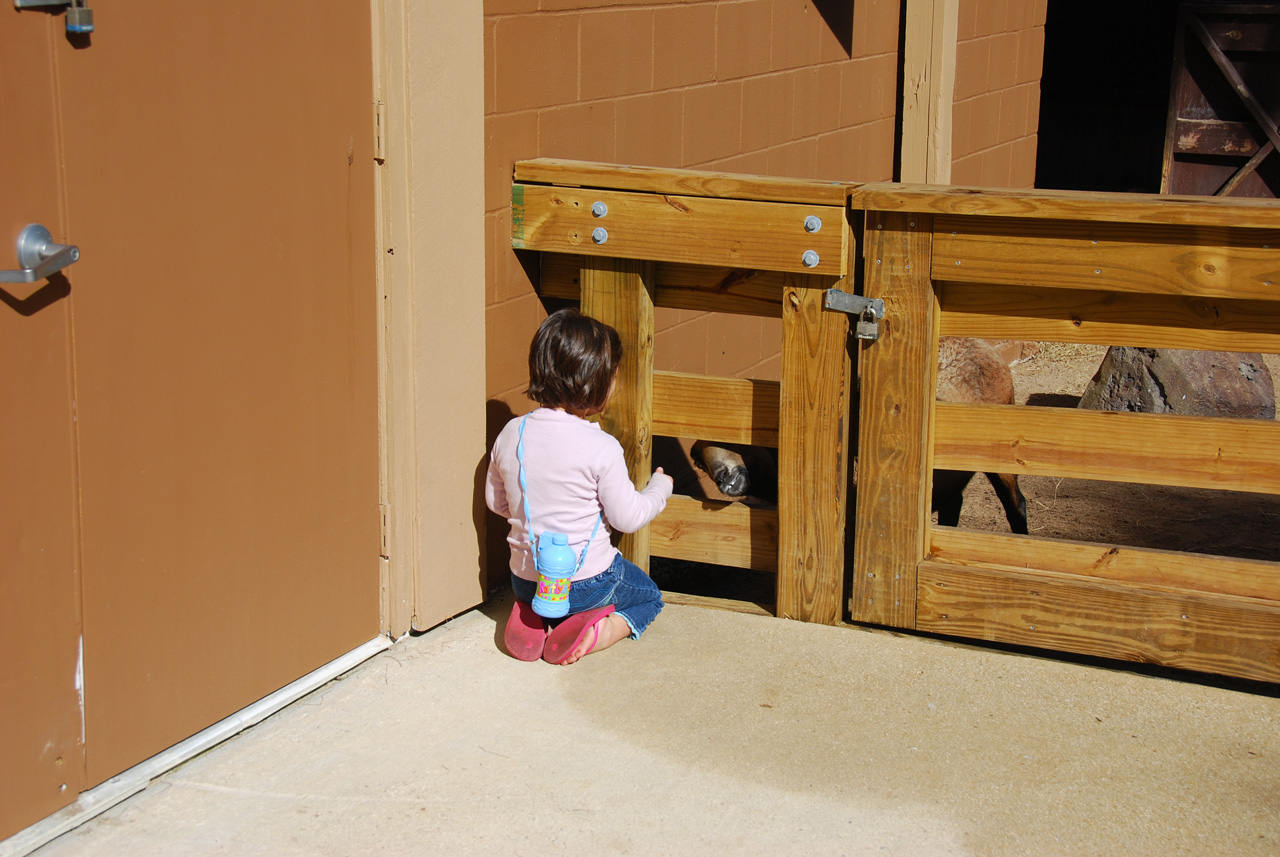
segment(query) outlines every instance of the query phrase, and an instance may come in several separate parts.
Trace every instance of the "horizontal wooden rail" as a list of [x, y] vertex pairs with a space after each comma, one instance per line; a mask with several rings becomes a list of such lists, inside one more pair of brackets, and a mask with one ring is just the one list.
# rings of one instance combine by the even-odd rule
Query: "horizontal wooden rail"
[[987, 338], [1086, 343], [1104, 345], [1120, 344], [1140, 347], [1280, 353], [1280, 313], [1275, 302], [1032, 287], [939, 283], [941, 336], [973, 336]]
[[1280, 681], [1280, 603], [1044, 571], [968, 565], [926, 560], [918, 565], [917, 628], [924, 631], [1225, 674], [1272, 682]]
[[654, 371], [653, 376], [653, 403], [652, 434], [659, 435], [771, 447], [778, 447], [780, 384], [776, 382]]
[[1202, 227], [1192, 232], [1171, 227], [1084, 222], [936, 217], [931, 276], [936, 281], [960, 280], [971, 283], [1022, 285], [1260, 300], [1280, 300], [1280, 253], [1280, 230], [1250, 230]]
[[936, 403], [934, 468], [1069, 477], [1086, 479], [1280, 494], [1280, 425], [1273, 421], [1016, 406], [965, 405]]
[[[624, 258], [760, 269], [841, 277], [845, 274], [848, 251], [843, 207], [518, 184], [512, 186], [512, 248]], [[815, 232], [805, 229], [810, 216], [822, 225]], [[592, 210], [602, 203], [608, 213], [598, 217]], [[601, 229], [604, 241], [593, 237]]]
[[516, 162], [514, 166], [514, 180], [518, 183], [539, 183], [588, 188], [604, 188], [654, 193], [821, 205], [844, 206], [853, 184], [837, 181], [806, 180], [717, 172], [621, 165], [560, 159], [541, 158]]
[[1027, 536], [973, 532], [946, 527], [933, 527], [930, 536], [930, 557], [954, 565], [983, 565], [1028, 568], [1086, 576], [1113, 581], [1159, 586], [1280, 602], [1280, 563], [1072, 541], [1046, 539]]
[[1027, 191], [985, 188], [869, 183], [850, 188], [849, 206], [856, 210], [965, 216], [974, 218], [1007, 217], [1085, 221], [1219, 227], [1225, 224], [1238, 228], [1280, 229], [1280, 208], [1274, 200], [1188, 196], [1040, 190]]
[[778, 567], [778, 515], [776, 510], [675, 495], [671, 497], [663, 513], [650, 524], [650, 552], [656, 556], [744, 568], [777, 573]]
[[[654, 305], [667, 308], [781, 318], [782, 314], [782, 295], [786, 275], [781, 272], [660, 262], [655, 264]], [[542, 296], [573, 300], [580, 299], [580, 272], [582, 256], [578, 254], [542, 253], [539, 292]]]

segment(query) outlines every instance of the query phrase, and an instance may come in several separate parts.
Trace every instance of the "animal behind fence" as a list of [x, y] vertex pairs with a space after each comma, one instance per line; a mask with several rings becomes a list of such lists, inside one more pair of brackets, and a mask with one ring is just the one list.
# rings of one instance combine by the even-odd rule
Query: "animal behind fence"
[[[1007, 364], [995, 349], [983, 340], [963, 337], [942, 337], [939, 343], [938, 384], [937, 397], [940, 401], [957, 403], [1014, 404], [1012, 375]], [[775, 504], [777, 499], [777, 473], [776, 450], [758, 447], [697, 440], [690, 449], [694, 464], [710, 476], [720, 491], [729, 498], [753, 504]], [[975, 474], [967, 471], [934, 470], [931, 508], [938, 513], [939, 525], [958, 526], [966, 488]], [[1028, 533], [1026, 501], [1019, 487], [1016, 474], [985, 473], [1005, 513], [1012, 533]]]

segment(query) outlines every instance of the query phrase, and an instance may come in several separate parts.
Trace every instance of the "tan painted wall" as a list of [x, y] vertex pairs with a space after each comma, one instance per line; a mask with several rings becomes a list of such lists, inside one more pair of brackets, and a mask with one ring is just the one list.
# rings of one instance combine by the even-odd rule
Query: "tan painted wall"
[[1027, 188], [1034, 185], [1044, 34], [1047, 0], [959, 0], [952, 145], [952, 184], [964, 185]]

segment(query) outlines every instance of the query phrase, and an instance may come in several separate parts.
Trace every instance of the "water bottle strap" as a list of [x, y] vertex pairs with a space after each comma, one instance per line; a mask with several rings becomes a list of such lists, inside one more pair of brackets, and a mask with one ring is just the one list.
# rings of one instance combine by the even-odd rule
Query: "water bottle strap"
[[[519, 469], [519, 482], [521, 491], [523, 510], [530, 542], [530, 546], [536, 571], [541, 572], [538, 563], [538, 537], [534, 535], [532, 521], [528, 499], [527, 483], [524, 465], [524, 456], [523, 435], [528, 415], [525, 415], [520, 421], [517, 448], [517, 457]], [[597, 517], [591, 534], [583, 548], [573, 572], [575, 575], [584, 563], [590, 544], [595, 538], [602, 520], [602, 511]]]

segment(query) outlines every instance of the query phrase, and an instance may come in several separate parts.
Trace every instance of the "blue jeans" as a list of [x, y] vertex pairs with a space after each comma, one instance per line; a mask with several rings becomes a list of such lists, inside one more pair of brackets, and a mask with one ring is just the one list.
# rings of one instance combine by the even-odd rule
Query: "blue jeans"
[[[571, 583], [569, 614], [575, 614], [610, 604], [615, 605], [615, 610], [627, 623], [631, 630], [631, 638], [636, 640], [663, 608], [660, 590], [644, 571], [618, 554], [608, 569], [598, 575]], [[516, 599], [530, 603], [536, 594], [537, 584], [512, 574], [512, 586]]]

